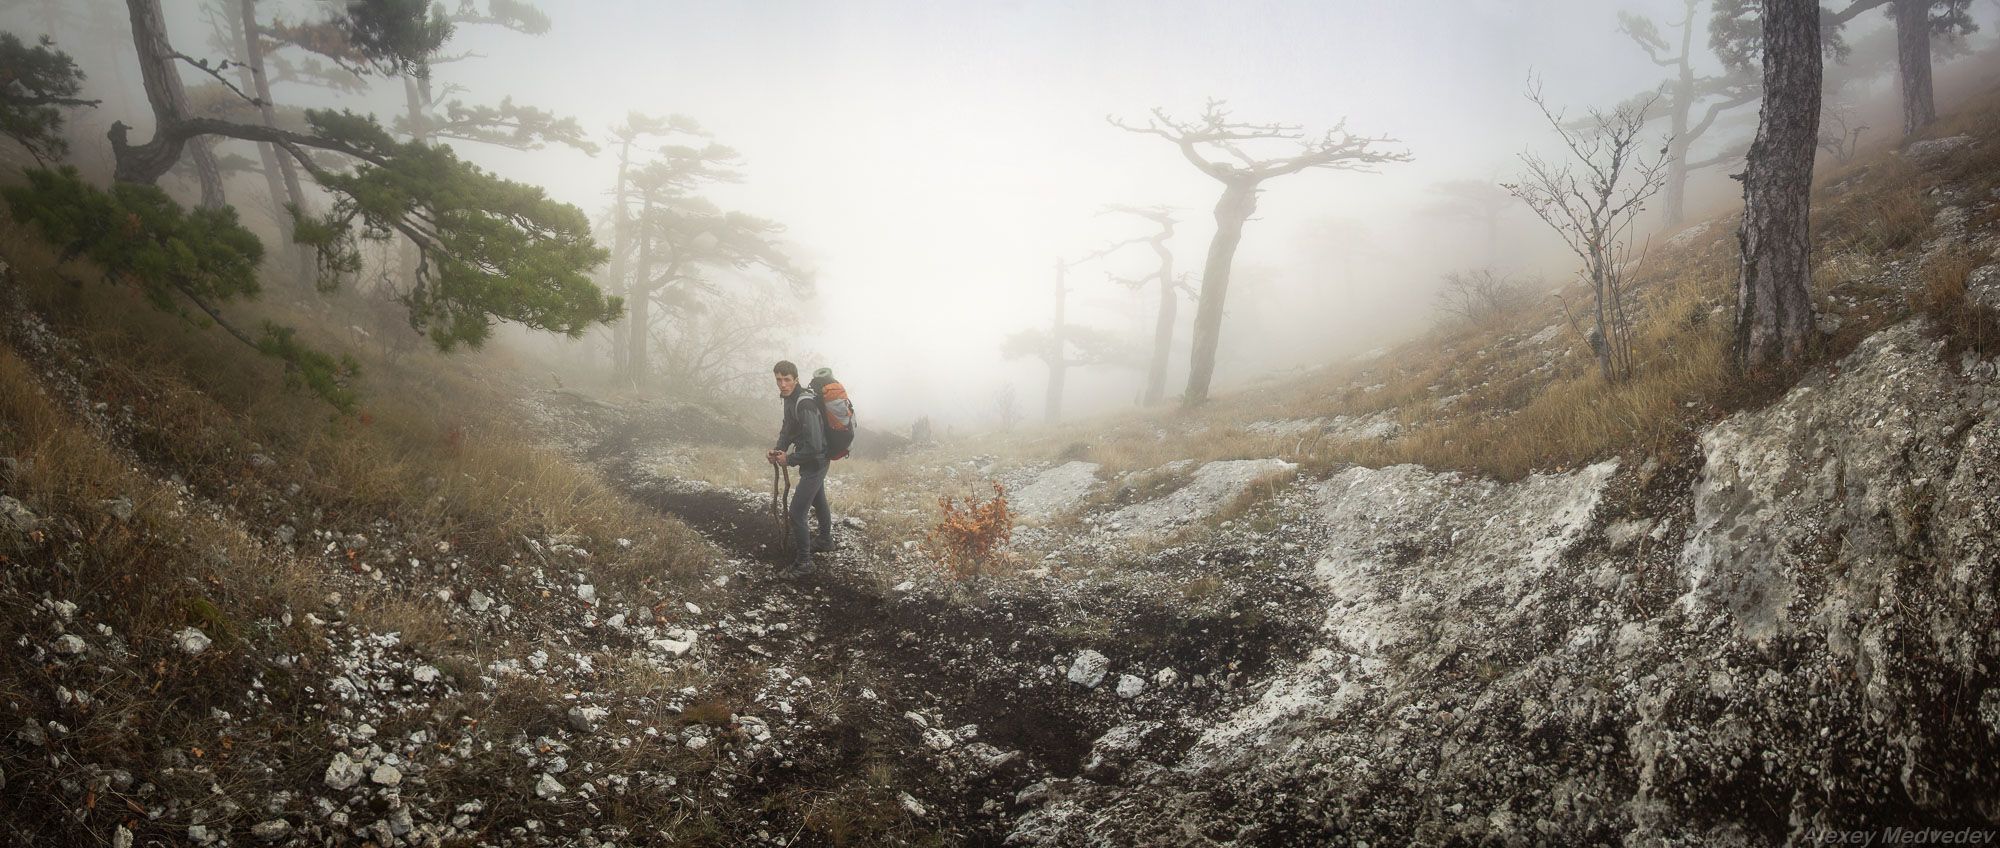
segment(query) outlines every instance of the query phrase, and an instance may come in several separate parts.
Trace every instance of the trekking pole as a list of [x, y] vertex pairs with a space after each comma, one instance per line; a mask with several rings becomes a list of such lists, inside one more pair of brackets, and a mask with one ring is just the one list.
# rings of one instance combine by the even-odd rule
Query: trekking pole
[[[793, 542], [788, 519], [789, 497], [791, 487], [788, 468], [773, 463], [772, 505], [771, 512], [780, 530], [781, 550], [789, 554], [793, 546]], [[783, 495], [780, 494], [780, 479], [781, 469], [783, 478]]]

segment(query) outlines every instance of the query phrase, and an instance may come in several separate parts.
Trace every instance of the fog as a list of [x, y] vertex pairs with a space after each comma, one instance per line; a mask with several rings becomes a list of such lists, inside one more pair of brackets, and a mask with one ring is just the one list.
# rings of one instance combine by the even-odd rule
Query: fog
[[[463, 85], [467, 102], [521, 101], [572, 116], [598, 138], [630, 112], [688, 115], [741, 155], [744, 181], [705, 191], [717, 204], [784, 223], [787, 246], [816, 279], [805, 322], [780, 349], [805, 367], [834, 366], [875, 422], [899, 427], [918, 414], [962, 430], [994, 425], [994, 397], [1011, 384], [1024, 417], [1038, 419], [1046, 370], [1037, 360], [1004, 361], [999, 346], [1009, 333], [1048, 325], [1055, 263], [1149, 232], [1149, 223], [1103, 212], [1105, 204], [1176, 207], [1182, 220], [1172, 245], [1177, 269], [1199, 275], [1221, 186], [1189, 165], [1165, 139], [1117, 130], [1106, 116], [1142, 123], [1155, 106], [1187, 119], [1218, 97], [1243, 121], [1298, 123], [1314, 134], [1344, 119], [1356, 134], [1389, 136], [1415, 159], [1366, 172], [1314, 170], [1267, 182], [1236, 258], [1216, 382], [1221, 393], [1266, 374], [1329, 363], [1408, 335], [1434, 319], [1430, 296], [1442, 271], [1480, 266], [1560, 280], [1570, 272], [1556, 240], [1522, 208], [1508, 213], [1492, 243], [1480, 225], [1438, 211], [1440, 182], [1511, 178], [1523, 149], [1545, 149], [1555, 139], [1523, 93], [1532, 73], [1556, 107], [1606, 107], [1659, 83], [1664, 73], [1618, 29], [1618, 10], [1642, 12], [1667, 27], [1682, 5], [1668, 0], [1612, 4], [1597, 0], [1199, 3], [1126, 2], [543, 3], [554, 29], [543, 37], [464, 25], [446, 50], [469, 57], [436, 67], [439, 86]], [[1149, 343], [1156, 296], [1106, 279], [1149, 273], [1154, 258], [1140, 245], [1070, 271], [1069, 320]], [[607, 204], [616, 161], [559, 147], [523, 152], [456, 143], [461, 155], [599, 215]], [[130, 53], [130, 44], [57, 29], [58, 45], [77, 53], [105, 115], [144, 127], [147, 118], [103, 88], [136, 77], [128, 54], [117, 67], [96, 46]], [[1064, 410], [1073, 416], [1131, 407], [1143, 381], [1143, 367], [1073, 369]], [[370, 96], [342, 101], [317, 90], [279, 84], [277, 99], [304, 106], [339, 105], [388, 117], [400, 110], [401, 87], [379, 81]], [[177, 48], [200, 57], [209, 33], [193, 0], [166, 4]], [[86, 4], [24, 3], [7, 13], [8, 30], [38, 33], [54, 8], [77, 14]], [[1690, 212], [1728, 200], [1736, 188], [1713, 168], [1690, 183]], [[1169, 395], [1183, 385], [1193, 304], [1182, 302]], [[1748, 135], [1748, 121], [1704, 140], [1696, 155]], [[1856, 23], [1868, 30], [1885, 24], [1873, 13]], [[602, 349], [603, 333], [579, 343]]]

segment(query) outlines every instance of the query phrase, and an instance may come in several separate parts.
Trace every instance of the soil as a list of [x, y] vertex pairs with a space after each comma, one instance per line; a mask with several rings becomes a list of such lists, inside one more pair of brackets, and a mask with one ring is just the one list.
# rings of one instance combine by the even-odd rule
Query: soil
[[[799, 741], [812, 752], [790, 768], [759, 776], [772, 795], [804, 784], [820, 790], [849, 779], [872, 763], [890, 762], [929, 811], [940, 834], [959, 844], [1001, 844], [1018, 809], [1015, 793], [1040, 779], [1080, 778], [1095, 741], [1113, 727], [1145, 721], [1159, 721], [1162, 729], [1149, 735], [1144, 759], [1165, 765], [1176, 761], [1214, 713], [1251, 694], [1248, 688], [1230, 686], [1296, 655], [1316, 622], [1313, 585], [1298, 572], [1311, 569], [1304, 561], [1237, 586], [1193, 615], [1177, 593], [1164, 599], [1077, 587], [1021, 591], [1016, 587], [935, 594], [889, 589], [873, 558], [901, 543], [842, 525], [839, 553], [819, 555], [820, 569], [793, 581], [774, 576], [789, 555], [769, 501], [639, 469], [632, 457], [656, 435], [632, 425], [601, 427], [602, 438], [582, 452], [635, 499], [682, 520], [727, 553], [744, 584], [729, 593], [760, 605], [764, 621], [786, 622], [788, 639], [726, 630], [713, 638], [713, 649], [723, 657], [746, 657], [821, 681], [843, 681], [848, 698], [836, 719], [800, 727], [811, 738]], [[923, 730], [907, 714], [929, 715], [940, 730], [976, 725], [975, 741], [1021, 755], [989, 776], [923, 744]], [[1248, 567], [1248, 558], [1225, 542], [1213, 548], [1174, 548], [1144, 563], [1142, 579], [1168, 586], [1177, 573]], [[1119, 671], [1173, 668], [1183, 679], [1213, 679], [1216, 684], [1126, 701], [1111, 692]], [[1066, 681], [1067, 663], [1086, 647], [1110, 656], [1114, 674], [1093, 690]]]

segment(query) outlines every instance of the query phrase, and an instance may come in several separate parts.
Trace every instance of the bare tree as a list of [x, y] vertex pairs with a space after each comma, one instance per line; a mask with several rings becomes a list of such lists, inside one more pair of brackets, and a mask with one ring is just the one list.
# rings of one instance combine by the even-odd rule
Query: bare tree
[[1816, 0], [1762, 0], [1764, 102], [1744, 177], [1745, 208], [1739, 236], [1742, 258], [1734, 336], [1735, 363], [1742, 370], [1785, 366], [1803, 357], [1812, 343], [1815, 325], [1809, 285], [1811, 276], [1809, 214], [1814, 153], [1818, 140], [1822, 71], [1820, 13]]
[[1625, 273], [1634, 221], [1649, 200], [1663, 188], [1667, 151], [1664, 147], [1647, 159], [1641, 146], [1641, 136], [1652, 101], [1623, 105], [1608, 113], [1592, 108], [1580, 126], [1569, 124], [1548, 106], [1536, 81], [1530, 81], [1528, 96], [1561, 139], [1568, 157], [1556, 162], [1531, 153], [1520, 154], [1526, 168], [1519, 181], [1505, 186], [1561, 237], [1583, 264], [1579, 273], [1593, 292], [1594, 331], [1590, 343], [1606, 382], [1620, 381], [1631, 373], [1630, 317], [1626, 309]]
[[1156, 285], [1158, 293], [1158, 309], [1155, 324], [1153, 345], [1142, 402], [1148, 405], [1157, 403], [1163, 398], [1170, 353], [1177, 317], [1179, 293], [1179, 283], [1174, 274], [1172, 253], [1168, 245], [1175, 232], [1178, 221], [1171, 208], [1162, 206], [1143, 208], [1115, 204], [1107, 209], [1144, 218], [1159, 227], [1157, 232], [1145, 240], [1159, 261], [1153, 274], [1137, 278], [1112, 278], [1117, 282], [1135, 289], [1150, 283]]
[[1479, 323], [1513, 309], [1522, 302], [1522, 289], [1510, 275], [1498, 273], [1489, 267], [1465, 271], [1452, 271], [1444, 275], [1442, 288], [1436, 293], [1434, 301], [1439, 311], [1471, 323]]
[[[165, 22], [158, 2], [128, 0], [127, 4], [144, 90], [161, 125], [186, 124], [192, 116], [177, 62], [188, 58], [173, 49], [167, 39]], [[186, 152], [194, 166], [201, 189], [201, 205], [205, 208], [221, 208], [227, 204], [221, 171], [213, 151], [213, 142], [207, 137], [183, 138], [171, 143], [132, 147], [127, 144], [129, 128], [121, 122], [114, 122], [111, 131], [118, 181], [149, 182], [163, 174]]]
[[[1198, 120], [1178, 122], [1156, 107], [1145, 126], [1133, 126], [1108, 117], [1113, 125], [1131, 132], [1156, 135], [1173, 143], [1194, 167], [1223, 184], [1223, 193], [1214, 210], [1217, 226], [1205, 263], [1195, 325], [1188, 386], [1182, 400], [1191, 406], [1206, 401], [1213, 375], [1231, 267], [1246, 222], [1255, 211], [1257, 194], [1263, 181], [1312, 169], [1372, 171], [1377, 163], [1410, 161], [1409, 153], [1379, 150], [1376, 145], [1395, 142], [1395, 138], [1358, 136], [1346, 131], [1344, 120], [1318, 137], [1308, 137], [1299, 125], [1233, 122], [1222, 101], [1210, 100]], [[1273, 140], [1296, 144], [1298, 152], [1288, 157], [1259, 158], [1246, 149], [1246, 144]]]
[[1860, 138], [1870, 127], [1859, 122], [1851, 108], [1841, 104], [1827, 103], [1822, 109], [1818, 147], [1833, 156], [1838, 163], [1847, 163], [1857, 151]]
[[[215, 45], [227, 55], [235, 56], [240, 89], [251, 96], [250, 104], [256, 109], [254, 120], [267, 128], [280, 128], [264, 57], [270, 44], [257, 14], [257, 0], [226, 0], [221, 7], [208, 9], [215, 34]], [[262, 173], [265, 177], [277, 223], [283, 233], [295, 267], [294, 272], [300, 284], [307, 284], [314, 278], [311, 253], [291, 239], [293, 220], [287, 209], [297, 209], [301, 215], [310, 215], [311, 211], [295, 164], [274, 144], [257, 144]]]
[[[1740, 147], [1697, 162], [1689, 160], [1690, 148], [1711, 130], [1722, 113], [1756, 101], [1760, 95], [1753, 73], [1727, 66], [1722, 74], [1700, 75], [1695, 72], [1696, 58], [1693, 47], [1696, 14], [1702, 0], [1683, 0], [1683, 15], [1676, 25], [1678, 45], [1671, 45], [1657, 24], [1643, 15], [1628, 11], [1619, 11], [1620, 30], [1639, 46], [1655, 64], [1668, 69], [1671, 76], [1654, 91], [1637, 96], [1642, 101], [1657, 96], [1665, 102], [1658, 104], [1671, 124], [1663, 200], [1663, 219], [1670, 227], [1684, 219], [1685, 186], [1692, 171], [1733, 161], [1740, 156]], [[1693, 117], [1698, 107], [1703, 109], [1700, 119]]]
[[769, 390], [769, 363], [782, 357], [782, 347], [800, 325], [800, 315], [784, 288], [760, 285], [718, 295], [713, 302], [671, 314], [652, 327], [652, 344], [663, 385], [688, 397], [705, 398], [758, 395]]
[[1102, 330], [1069, 323], [1065, 314], [1069, 290], [1067, 280], [1068, 272], [1077, 265], [1103, 256], [1129, 242], [1104, 247], [1076, 260], [1058, 260], [1054, 267], [1054, 308], [1051, 324], [1047, 329], [1024, 330], [1010, 335], [1002, 343], [1002, 355], [1010, 360], [1030, 355], [1044, 362], [1049, 371], [1045, 399], [1045, 419], [1052, 424], [1060, 419], [1068, 369], [1072, 367], [1107, 364], [1129, 364], [1135, 359], [1124, 343]]
[[[1842, 28], [1865, 11], [1881, 8], [1894, 22], [1898, 76], [1903, 114], [1903, 135], [1907, 140], [1936, 119], [1932, 77], [1934, 39], [1953, 40], [1978, 30], [1970, 12], [1971, 0], [1852, 0], [1841, 8], [1824, 10], [1819, 30], [1820, 44], [1837, 58], [1845, 58], [1849, 51], [1841, 36]], [[1760, 0], [1716, 0], [1716, 14], [1710, 37], [1727, 63], [1747, 68], [1755, 64], [1763, 40], [1759, 37], [1764, 13]]]

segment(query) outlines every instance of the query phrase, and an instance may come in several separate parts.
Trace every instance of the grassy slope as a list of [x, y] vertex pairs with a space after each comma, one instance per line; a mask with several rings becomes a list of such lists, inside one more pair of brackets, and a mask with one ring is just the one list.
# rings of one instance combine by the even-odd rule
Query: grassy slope
[[[587, 469], [533, 444], [511, 420], [517, 415], [490, 357], [364, 359], [364, 412], [348, 418], [285, 386], [282, 371], [218, 331], [152, 309], [131, 291], [98, 282], [86, 267], [59, 267], [36, 238], [0, 228], [0, 250], [11, 267], [0, 287], [0, 456], [0, 490], [39, 518], [26, 532], [0, 532], [0, 690], [0, 764], [9, 790], [0, 801], [0, 831], [34, 844], [99, 844], [119, 822], [171, 842], [183, 839], [191, 810], [162, 805], [170, 798], [203, 798], [211, 782], [230, 798], [263, 798], [317, 784], [331, 698], [312, 687], [334, 647], [317, 615], [338, 620], [344, 632], [401, 633], [403, 650], [435, 660], [459, 681], [472, 682], [481, 663], [525, 651], [509, 634], [458, 629], [442, 611], [450, 601], [412, 585], [477, 586], [532, 613], [534, 590], [520, 565], [536, 540], [566, 540], [597, 555], [578, 567], [608, 591], [649, 598], [666, 593], [710, 550], [690, 530], [622, 497]], [[547, 700], [520, 694], [464, 707], [465, 719], [498, 729], [539, 719]], [[274, 302], [237, 308], [240, 315], [275, 317], [312, 331], [330, 317]], [[92, 648], [75, 658], [41, 649], [62, 630], [87, 636]], [[59, 725], [47, 750], [14, 744], [17, 727]], [[215, 645], [193, 657], [177, 648], [174, 632], [201, 629]], [[489, 776], [468, 767], [455, 776], [465, 795], [479, 796]], [[241, 702], [250, 679], [261, 685], [267, 706], [247, 711]], [[75, 601], [67, 622], [44, 599]], [[111, 767], [137, 775], [136, 785], [112, 779]]]
[[[1086, 459], [1106, 464], [1112, 473], [1152, 468], [1172, 460], [1282, 457], [1322, 471], [1348, 464], [1382, 465], [1407, 462], [1514, 478], [1533, 471], [1570, 468], [1609, 456], [1677, 458], [1692, 447], [1691, 433], [1734, 410], [1762, 402], [1796, 375], [1778, 374], [1743, 380], [1727, 364], [1727, 337], [1737, 275], [1736, 212], [1687, 226], [1678, 242], [1656, 239], [1634, 270], [1636, 377], [1607, 386], [1561, 312], [1564, 300], [1575, 310], [1590, 297], [1581, 285], [1482, 322], [1445, 324], [1372, 360], [1325, 366], [1275, 392], [1267, 387], [1231, 393], [1193, 411], [1105, 416], [979, 442], [968, 449], [1041, 459]], [[1947, 327], [1976, 334], [1985, 323], [1966, 313], [1962, 285], [1977, 258], [1967, 246], [1921, 256], [1945, 191], [1960, 205], [1984, 205], [1967, 230], [1980, 233], [2000, 212], [1987, 198], [2000, 186], [2000, 89], [1988, 88], [1922, 133], [1924, 140], [1970, 134], [1978, 143], [1937, 163], [1918, 165], [1881, 146], [1846, 165], [1820, 167], [1814, 209], [1816, 302], [1840, 323], [1820, 354], [1822, 361], [1839, 357], [1870, 332], [1921, 310], [1941, 319]], [[1342, 439], [1335, 435], [1269, 435], [1249, 426], [1257, 422], [1336, 417], [1390, 419], [1401, 428], [1397, 439]], [[1547, 330], [1554, 340], [1538, 344], [1530, 339]]]

